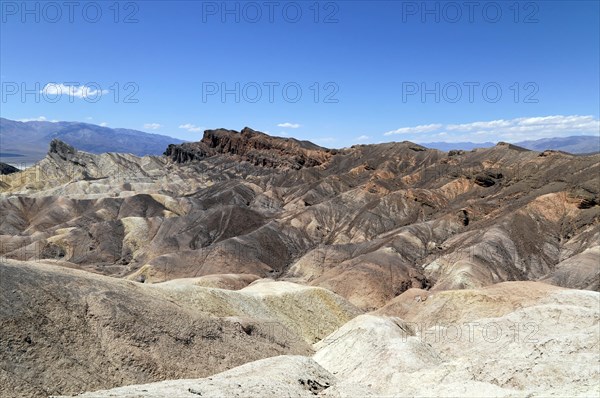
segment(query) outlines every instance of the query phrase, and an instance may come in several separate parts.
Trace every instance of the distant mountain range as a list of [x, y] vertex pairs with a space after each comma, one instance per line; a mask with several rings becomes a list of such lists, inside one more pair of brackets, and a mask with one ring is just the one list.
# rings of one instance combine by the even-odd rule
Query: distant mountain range
[[515, 144], [536, 151], [541, 151], [549, 149], [562, 151], [576, 154], [595, 153], [600, 152], [600, 136], [571, 136], [569, 137], [546, 138], [542, 139], [529, 141], [525, 141]]
[[[528, 149], [541, 152], [545, 150], [556, 150], [576, 154], [583, 154], [600, 152], [600, 136], [570, 136], [568, 137], [557, 137], [523, 141], [514, 143], [514, 145]], [[469, 142], [459, 142], [455, 143], [441, 142], [432, 142], [430, 143], [422, 143], [423, 146], [440, 150], [447, 151], [455, 149], [470, 150], [477, 148], [487, 148], [492, 147], [496, 144], [492, 142], [477, 143]]]
[[162, 154], [169, 145], [183, 143], [183, 140], [167, 136], [147, 133], [135, 130], [117, 128], [113, 129], [92, 124], [76, 122], [57, 122], [37, 121], [21, 122], [0, 118], [0, 161], [15, 164], [25, 163], [29, 164], [41, 160], [47, 152], [50, 141], [55, 138], [74, 146], [84, 151], [97, 154], [107, 152], [131, 153], [138, 156]]

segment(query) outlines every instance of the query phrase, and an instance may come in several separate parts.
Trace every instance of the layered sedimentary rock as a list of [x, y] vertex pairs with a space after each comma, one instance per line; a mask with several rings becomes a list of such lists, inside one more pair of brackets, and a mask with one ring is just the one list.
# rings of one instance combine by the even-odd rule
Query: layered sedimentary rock
[[[296, 396], [590, 395], [598, 391], [597, 355], [600, 267], [600, 155], [576, 156], [554, 151], [534, 152], [505, 143], [484, 150], [440, 152], [408, 142], [356, 146], [337, 150], [248, 130], [208, 130], [201, 142], [168, 147], [165, 155], [141, 157], [111, 153], [94, 155], [54, 140], [46, 157], [35, 166], [0, 179], [0, 351], [0, 394], [22, 396], [59, 395], [88, 392], [94, 396], [145, 396], [254, 395], [279, 396], [284, 392]], [[453, 340], [459, 328], [465, 340]]]
[[[534, 282], [510, 282], [483, 289], [448, 291], [429, 294], [412, 290], [401, 295], [402, 306], [397, 302], [376, 313], [357, 316], [313, 346], [316, 351], [312, 358], [284, 355], [252, 362], [208, 378], [189, 380], [175, 380], [87, 393], [83, 397], [99, 397], [220, 396], [369, 397], [412, 396], [419, 397], [442, 396], [488, 396], [511, 397], [550, 396], [594, 396], [600, 390], [597, 345], [599, 337], [599, 293], [565, 289]], [[403, 315], [407, 320], [400, 319], [395, 314]]]
[[299, 169], [303, 167], [311, 167], [320, 165], [326, 162], [331, 156], [332, 151], [318, 146], [308, 141], [300, 141], [289, 138], [278, 138], [269, 136], [246, 127], [239, 133], [233, 130], [219, 129], [205, 131], [203, 138], [200, 142], [169, 145], [164, 154], [177, 163], [185, 163], [223, 154], [233, 156], [240, 160], [254, 164], [267, 167]]
[[[144, 157], [116, 154], [91, 155], [59, 142], [52, 143], [48, 156], [35, 167], [4, 177], [0, 205], [0, 252], [7, 257], [21, 260], [50, 259], [95, 272], [148, 282], [217, 274], [246, 274], [299, 282], [331, 289], [365, 309], [375, 309], [410, 288], [439, 290], [483, 286], [504, 281], [542, 279], [564, 286], [597, 289], [596, 248], [600, 239], [600, 156], [575, 156], [553, 151], [538, 153], [501, 142], [494, 148], [444, 153], [407, 142], [360, 146], [332, 151], [306, 142], [272, 137], [246, 128], [240, 133], [228, 130], [208, 130], [201, 142], [170, 146], [164, 157]], [[590, 266], [578, 268], [578, 277], [563, 277], [571, 259], [581, 255]]]
[[41, 396], [74, 393], [159, 380], [208, 376], [250, 361], [283, 354], [312, 355], [311, 343], [321, 339], [361, 312], [342, 298], [324, 289], [293, 285], [285, 282], [265, 282], [236, 291], [201, 287], [187, 281], [173, 281], [166, 284], [147, 285], [65, 268], [51, 263], [26, 263], [10, 260], [0, 264], [0, 352], [0, 396]]

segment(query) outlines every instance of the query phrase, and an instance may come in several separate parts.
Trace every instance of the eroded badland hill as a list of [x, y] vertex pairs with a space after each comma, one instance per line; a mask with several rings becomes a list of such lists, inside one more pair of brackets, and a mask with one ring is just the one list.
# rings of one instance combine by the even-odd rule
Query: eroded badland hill
[[202, 141], [168, 146], [163, 156], [136, 157], [125, 153], [89, 154], [55, 139], [45, 158], [32, 168], [0, 176], [0, 353], [0, 396], [64, 395], [153, 397], [166, 396], [498, 396], [597, 395], [600, 391], [599, 377], [600, 257], [600, 155], [578, 156], [556, 151], [534, 152], [504, 142], [483, 150], [442, 152], [406, 142], [327, 149], [305, 141], [274, 137], [246, 128], [240, 132], [222, 129], [205, 131]]

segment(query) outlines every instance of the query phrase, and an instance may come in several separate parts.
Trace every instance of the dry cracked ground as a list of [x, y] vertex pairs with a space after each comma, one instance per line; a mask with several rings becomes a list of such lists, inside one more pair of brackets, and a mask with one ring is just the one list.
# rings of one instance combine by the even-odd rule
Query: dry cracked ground
[[29, 169], [0, 177], [0, 396], [171, 397], [562, 396], [599, 396], [600, 388], [600, 155], [577, 156], [555, 151], [533, 152], [505, 143], [484, 150], [440, 152], [407, 142], [328, 149], [306, 142], [268, 136], [245, 127], [242, 131], [206, 130], [202, 141], [168, 146], [163, 156], [141, 157], [125, 154], [91, 155], [54, 140], [45, 159]]

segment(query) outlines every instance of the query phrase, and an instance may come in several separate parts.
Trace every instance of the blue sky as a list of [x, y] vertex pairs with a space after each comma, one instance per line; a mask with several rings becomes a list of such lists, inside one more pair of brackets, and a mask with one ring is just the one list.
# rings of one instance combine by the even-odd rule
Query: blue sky
[[550, 136], [597, 134], [600, 103], [600, 10], [598, 1], [478, 1], [472, 9], [466, 2], [348, 1], [207, 2], [199, 1], [175, 2], [148, 1], [128, 2], [80, 2], [74, 9], [64, 2], [29, 2], [25, 10], [22, 2], [1, 1], [0, 61], [2, 86], [1, 117], [20, 120], [35, 119], [79, 121], [136, 129], [192, 140], [200, 139], [205, 128], [225, 127], [238, 130], [246, 126], [275, 135], [287, 135], [333, 147], [388, 141], [513, 141]]

